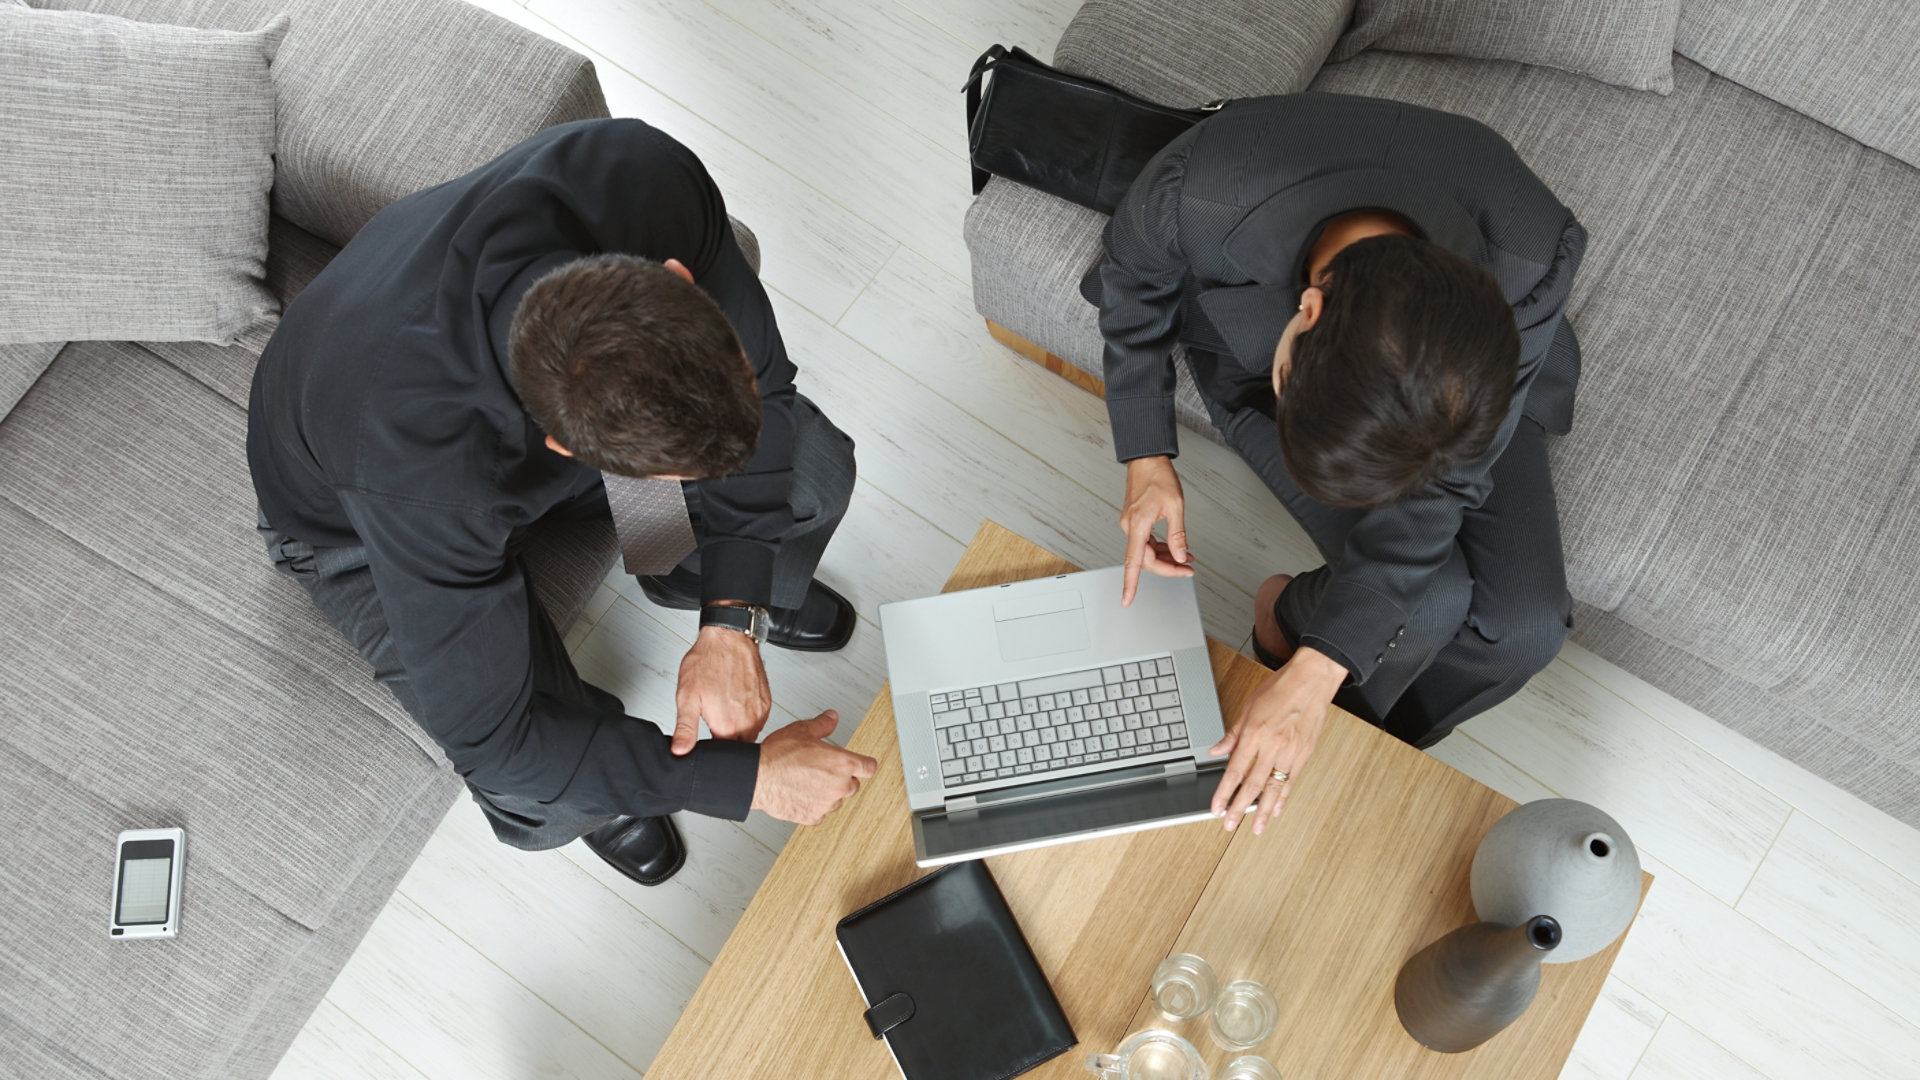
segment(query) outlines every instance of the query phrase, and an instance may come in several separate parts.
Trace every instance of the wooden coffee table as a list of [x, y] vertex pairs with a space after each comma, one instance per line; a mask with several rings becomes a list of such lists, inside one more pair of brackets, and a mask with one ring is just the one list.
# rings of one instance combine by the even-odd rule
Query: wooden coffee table
[[[1392, 1002], [1393, 980], [1403, 960], [1449, 930], [1474, 921], [1468, 883], [1471, 856], [1484, 832], [1516, 803], [1335, 708], [1314, 757], [1295, 783], [1286, 810], [1259, 836], [1205, 822], [995, 857], [987, 861], [1079, 1037], [1080, 1046], [1027, 1075], [1054, 1078], [1084, 1076], [1085, 1053], [1111, 1050], [1132, 1030], [1169, 1025], [1198, 1044], [1216, 1072], [1234, 1056], [1212, 1045], [1201, 1021], [1167, 1025], [1146, 993], [1153, 968], [1172, 952], [1194, 952], [1210, 960], [1222, 980], [1257, 978], [1273, 989], [1280, 1007], [1277, 1032], [1259, 1048], [1291, 1080], [1394, 1080], [1432, 1077], [1557, 1078], [1620, 945], [1581, 961], [1547, 966], [1534, 1006], [1510, 1028], [1474, 1051], [1450, 1056], [1425, 1050], [1400, 1029]], [[776, 1077], [884, 1080], [899, 1075], [886, 1049], [864, 1027], [863, 1000], [833, 941], [836, 920], [922, 875], [915, 866], [889, 693], [883, 687], [849, 745], [879, 761], [879, 773], [824, 825], [796, 830], [650, 1068], [648, 1080]], [[1072, 565], [988, 521], [945, 586], [950, 591], [1074, 571]], [[1213, 641], [1213, 666], [1225, 715], [1232, 721], [1267, 669]]]

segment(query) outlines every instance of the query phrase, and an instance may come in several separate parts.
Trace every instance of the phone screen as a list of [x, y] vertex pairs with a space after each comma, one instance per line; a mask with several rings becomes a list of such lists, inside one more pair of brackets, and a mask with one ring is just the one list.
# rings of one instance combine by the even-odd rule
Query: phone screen
[[122, 925], [158, 924], [167, 921], [170, 896], [173, 843], [166, 840], [130, 841], [123, 846], [117, 922]]

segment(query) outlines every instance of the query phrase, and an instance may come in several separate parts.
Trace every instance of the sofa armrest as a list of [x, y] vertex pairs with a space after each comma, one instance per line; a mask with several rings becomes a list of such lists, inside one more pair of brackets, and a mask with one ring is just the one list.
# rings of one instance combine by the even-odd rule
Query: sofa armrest
[[546, 126], [609, 114], [590, 61], [569, 49], [461, 0], [411, 0], [372, 4], [362, 0], [32, 0], [35, 6], [90, 10], [137, 20], [226, 29], [250, 29], [285, 11], [292, 24], [272, 66], [279, 112], [273, 209], [290, 222], [342, 246], [376, 213], [401, 196], [454, 178], [490, 160]]
[[1054, 64], [1067, 72], [1106, 81], [1148, 99], [1178, 107], [1196, 106], [1212, 100], [1294, 92], [1304, 89], [1322, 65], [1351, 18], [1354, 0], [1206, 0], [1196, 3], [1173, 3], [1166, 0], [1090, 0], [1073, 16], [1055, 51]]

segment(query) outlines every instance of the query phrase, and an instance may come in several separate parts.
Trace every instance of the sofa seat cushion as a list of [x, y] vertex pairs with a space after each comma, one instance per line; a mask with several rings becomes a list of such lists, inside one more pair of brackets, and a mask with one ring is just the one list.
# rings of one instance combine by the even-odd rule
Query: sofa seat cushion
[[279, 310], [263, 283], [268, 197], [273, 178], [276, 114], [270, 64], [289, 25], [284, 17], [262, 18], [236, 32], [141, 23], [83, 12], [51, 12], [0, 6], [0, 100], [6, 101], [0, 180], [0, 290], [9, 304], [0, 343], [131, 338], [232, 341], [249, 326]]
[[466, 3], [374, 4], [337, 0], [34, 0], [39, 7], [91, 10], [141, 21], [211, 28], [252, 29], [278, 13], [290, 15], [292, 25], [272, 68], [281, 118], [273, 190], [273, 211], [338, 246], [346, 243], [372, 215], [397, 198], [464, 174], [547, 126], [608, 114], [589, 61], [560, 45]]
[[230, 876], [292, 921], [311, 927], [324, 926], [345, 885], [392, 827], [392, 807], [432, 781], [442, 767], [332, 675], [291, 649], [258, 642], [141, 580], [166, 556], [133, 546], [107, 554], [90, 550], [9, 501], [0, 501], [0, 533], [10, 557], [0, 571], [0, 651], [9, 661], [0, 672], [0, 712], [16, 719], [0, 739], [73, 785], [124, 811], [128, 819], [177, 821], [192, 833], [190, 859]]

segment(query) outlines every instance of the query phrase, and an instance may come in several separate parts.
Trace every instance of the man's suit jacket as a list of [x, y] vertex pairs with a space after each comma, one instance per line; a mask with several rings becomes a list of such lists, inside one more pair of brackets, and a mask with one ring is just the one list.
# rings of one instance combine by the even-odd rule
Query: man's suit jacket
[[1391, 209], [1415, 224], [1427, 239], [1491, 271], [1515, 311], [1522, 351], [1512, 406], [1489, 451], [1417, 496], [1364, 514], [1350, 533], [1333, 582], [1302, 641], [1340, 660], [1363, 683], [1451, 553], [1464, 510], [1482, 504], [1491, 490], [1490, 471], [1523, 414], [1557, 435], [1569, 430], [1579, 369], [1579, 348], [1563, 313], [1586, 240], [1585, 230], [1497, 133], [1469, 118], [1381, 99], [1307, 93], [1237, 101], [1175, 140], [1150, 162], [1113, 215], [1105, 236], [1107, 255], [1082, 283], [1085, 296], [1100, 306], [1108, 407], [1119, 460], [1176, 452], [1172, 352], [1177, 343], [1221, 359], [1203, 367], [1202, 391], [1237, 424], [1273, 424], [1270, 371], [1279, 336], [1298, 305], [1308, 251], [1328, 220], [1359, 208]]

